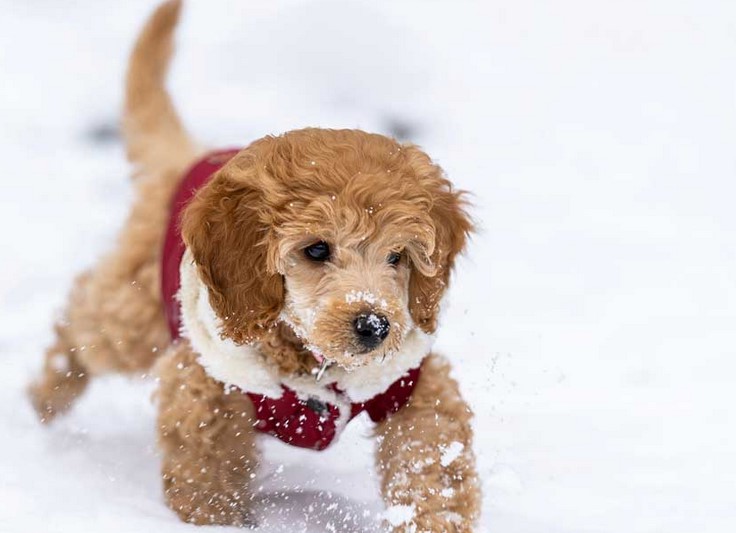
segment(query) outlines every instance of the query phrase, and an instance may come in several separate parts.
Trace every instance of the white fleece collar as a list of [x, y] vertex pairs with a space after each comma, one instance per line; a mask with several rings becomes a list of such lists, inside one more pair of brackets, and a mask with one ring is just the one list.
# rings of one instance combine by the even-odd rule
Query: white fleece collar
[[349, 372], [335, 364], [327, 369], [319, 382], [312, 376], [281, 375], [278, 370], [260, 351], [257, 344], [247, 345], [237, 345], [231, 340], [220, 336], [219, 319], [210, 305], [207, 288], [200, 279], [190, 251], [186, 251], [180, 266], [181, 286], [177, 297], [181, 305], [182, 327], [182, 336], [188, 339], [199, 356], [199, 361], [210, 376], [230, 386], [235, 386], [245, 392], [260, 394], [273, 398], [280, 398], [283, 392], [281, 384], [293, 390], [303, 400], [313, 396], [339, 407], [341, 413], [350, 411], [342, 408], [345, 401], [340, 399], [330, 386], [334, 384], [353, 402], [364, 402], [382, 393], [409, 370], [418, 367], [431, 348], [434, 338], [414, 326], [407, 335], [400, 350], [382, 362], [377, 360]]

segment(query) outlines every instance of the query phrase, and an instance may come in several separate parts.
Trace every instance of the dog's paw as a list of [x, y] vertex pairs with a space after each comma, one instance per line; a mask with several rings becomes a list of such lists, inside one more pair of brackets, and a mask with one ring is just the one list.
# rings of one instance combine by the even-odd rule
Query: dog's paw
[[27, 392], [31, 403], [40, 421], [44, 423], [49, 423], [58, 415], [65, 412], [69, 409], [76, 398], [84, 389], [87, 383], [87, 377], [84, 373], [68, 371], [64, 372], [46, 371], [42, 377], [28, 387]]
[[178, 514], [183, 521], [196, 525], [208, 525], [231, 526], [249, 529], [257, 529], [259, 524], [250, 511], [241, 509], [231, 510], [226, 511], [222, 509], [198, 509], [187, 515]]
[[45, 423], [51, 422], [55, 417], [58, 412], [54, 402], [49, 399], [41, 384], [35, 383], [27, 388], [28, 397], [35, 412], [40, 422]]
[[175, 511], [182, 521], [197, 525], [210, 525], [233, 526], [251, 529], [255, 529], [259, 524], [250, 510], [241, 508], [238, 504], [225, 506], [219, 505], [204, 504], [193, 508], [191, 507], [171, 508]]
[[198, 525], [210, 525], [233, 526], [254, 529], [258, 524], [254, 515], [241, 499], [229, 495], [196, 490], [190, 487], [183, 488], [179, 487], [170, 487], [165, 493], [167, 504], [179, 517], [182, 521]]
[[425, 512], [419, 515], [415, 515], [399, 524], [392, 520], [392, 533], [473, 533], [472, 522], [468, 520], [456, 513], [448, 511], [441, 511], [436, 513]]

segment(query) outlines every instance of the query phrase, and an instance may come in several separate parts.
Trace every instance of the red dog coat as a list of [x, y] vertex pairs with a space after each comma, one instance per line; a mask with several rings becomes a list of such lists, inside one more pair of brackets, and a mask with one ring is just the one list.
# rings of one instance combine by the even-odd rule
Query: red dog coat
[[[283, 393], [279, 399], [244, 391], [256, 407], [257, 428], [261, 431], [268, 433], [291, 445], [318, 450], [323, 450], [331, 444], [337, 433], [336, 422], [340, 416], [339, 407], [311, 398], [307, 400], [299, 398], [296, 392], [282, 385]], [[180, 230], [180, 218], [183, 210], [199, 189], [207, 183], [217, 170], [238, 153], [237, 148], [210, 153], [191, 167], [181, 182], [173, 198], [169, 222], [165, 236], [162, 257], [161, 286], [164, 309], [172, 339], [180, 339], [181, 325], [181, 314], [180, 305], [176, 297], [180, 286], [180, 265], [185, 252], [185, 247]], [[349, 420], [365, 410], [373, 421], [378, 422], [383, 420], [390, 414], [397, 412], [409, 399], [419, 378], [419, 367], [409, 371], [390, 386], [385, 391], [365, 402], [350, 403], [351, 409]], [[333, 385], [329, 385], [330, 389], [338, 394], [344, 394]]]

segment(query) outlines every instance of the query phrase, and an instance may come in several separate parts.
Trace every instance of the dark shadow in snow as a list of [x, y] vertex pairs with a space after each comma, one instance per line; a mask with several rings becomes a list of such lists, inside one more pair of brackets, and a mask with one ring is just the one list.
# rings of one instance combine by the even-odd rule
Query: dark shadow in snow
[[116, 122], [111, 120], [112, 121], [101, 121], [95, 124], [92, 124], [85, 132], [85, 137], [90, 143], [98, 145], [116, 143], [120, 141], [121, 137], [121, 132]]
[[416, 138], [420, 129], [418, 125], [400, 117], [392, 116], [385, 119], [385, 126], [389, 134], [396, 139], [402, 141], [409, 141]]
[[381, 518], [364, 504], [344, 496], [327, 491], [299, 490], [289, 490], [259, 494], [254, 500], [255, 513], [258, 524], [257, 529], [275, 533], [368, 533], [385, 531], [381, 524]]

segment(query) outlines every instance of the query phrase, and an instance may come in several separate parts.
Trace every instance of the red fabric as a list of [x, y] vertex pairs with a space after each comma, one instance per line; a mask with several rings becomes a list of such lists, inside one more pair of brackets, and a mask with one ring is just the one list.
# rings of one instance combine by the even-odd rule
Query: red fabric
[[[338, 407], [311, 399], [307, 401], [298, 398], [296, 392], [282, 385], [284, 393], [277, 399], [244, 391], [254, 404], [257, 419], [256, 428], [261, 431], [270, 434], [291, 445], [318, 450], [326, 449], [337, 437], [336, 423], [340, 415]], [[180, 229], [180, 220], [183, 210], [199, 189], [228, 161], [237, 153], [239, 149], [229, 149], [210, 153], [191, 167], [181, 182], [173, 198], [170, 209], [170, 217], [163, 245], [161, 279], [162, 300], [172, 340], [180, 339], [181, 329], [180, 306], [176, 296], [180, 286], [180, 266], [185, 250]], [[350, 420], [365, 410], [374, 422], [380, 422], [390, 414], [397, 412], [410, 398], [420, 374], [419, 367], [409, 371], [390, 386], [386, 391], [365, 402], [351, 404]], [[344, 394], [333, 385], [330, 390], [340, 395]]]
[[[329, 404], [315, 405], [313, 401], [307, 402], [299, 399], [293, 390], [282, 386], [284, 393], [278, 400], [254, 393], [247, 393], [256, 408], [257, 429], [270, 434], [291, 445], [318, 450], [322, 450], [328, 447], [336, 437], [336, 422], [340, 414], [336, 406]], [[419, 377], [419, 367], [409, 371], [389, 387], [386, 391], [363, 403], [351, 403], [351, 411], [348, 422], [365, 410], [374, 422], [380, 422], [390, 414], [397, 412], [409, 399]], [[333, 387], [332, 390], [341, 395], [340, 391]]]
[[170, 206], [170, 216], [164, 240], [162, 254], [161, 287], [164, 310], [172, 339], [176, 341], [180, 336], [181, 316], [179, 303], [176, 298], [180, 285], [180, 266], [185, 250], [185, 245], [182, 239], [180, 228], [180, 220], [183, 210], [199, 189], [208, 181], [210, 177], [235, 155], [239, 152], [239, 149], [230, 149], [210, 153], [192, 166], [184, 177], [175, 193]]

